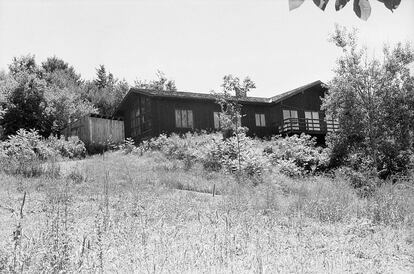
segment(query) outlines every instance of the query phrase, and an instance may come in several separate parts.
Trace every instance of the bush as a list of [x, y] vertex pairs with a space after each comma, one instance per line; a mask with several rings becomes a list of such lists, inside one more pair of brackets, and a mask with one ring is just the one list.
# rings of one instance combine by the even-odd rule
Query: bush
[[[393, 140], [384, 139], [379, 141], [376, 153], [377, 159], [375, 161], [369, 148], [363, 145], [363, 139], [359, 136], [351, 138], [345, 142], [339, 135], [331, 134], [327, 136], [327, 144], [330, 149], [330, 164], [329, 162], [330, 167], [349, 167], [356, 171], [374, 170], [378, 173], [375, 175], [381, 179], [387, 179], [394, 175], [405, 175], [409, 173], [414, 163], [413, 159], [414, 155], [413, 150], [405, 148]], [[348, 143], [362, 144], [358, 146], [352, 146]]]
[[392, 142], [382, 141], [379, 148], [380, 154], [379, 152], [378, 166], [377, 168], [379, 172], [379, 176], [384, 179], [389, 177], [390, 175], [398, 173], [406, 173], [410, 167], [411, 163], [410, 157], [414, 154], [411, 150], [401, 150], [397, 145]]
[[[201, 134], [195, 133], [188, 133], [181, 136], [173, 133], [169, 138], [165, 135], [161, 135], [140, 145], [145, 150], [160, 150], [168, 159], [175, 159], [184, 161], [185, 168], [190, 168], [196, 162], [201, 163], [206, 170], [215, 171], [223, 170], [228, 173], [233, 173], [240, 172], [250, 176], [260, 176], [268, 162], [268, 159], [262, 156], [253, 139], [247, 137], [244, 132], [239, 133], [239, 140], [234, 136], [223, 141], [221, 134], [207, 134], [203, 132]], [[239, 146], [240, 148], [240, 166], [239, 163]]]
[[271, 159], [272, 163], [276, 165], [281, 173], [290, 176], [298, 176], [308, 174], [314, 174], [327, 168], [329, 161], [329, 157], [328, 150], [320, 147], [316, 146], [316, 140], [308, 135], [303, 134], [299, 136], [295, 135], [283, 138], [279, 136], [273, 137], [269, 145], [264, 149], [264, 153], [268, 155]]
[[76, 136], [68, 137], [68, 138], [67, 142], [64, 138], [65, 137], [58, 138], [54, 136], [50, 136], [46, 141], [46, 144], [53, 149], [61, 156], [67, 158], [73, 159], [74, 158], [84, 158], [86, 155], [86, 149], [84, 143]]
[[123, 144], [121, 144], [119, 148], [126, 154], [129, 154], [135, 151], [136, 149], [135, 143], [133, 139], [131, 138], [126, 138]]
[[233, 136], [223, 140], [222, 134], [189, 133], [182, 135], [173, 134], [169, 137], [163, 134], [156, 138], [151, 139], [142, 143], [140, 148], [145, 151], [151, 150], [160, 151], [168, 158], [184, 161], [186, 169], [191, 168], [193, 163], [197, 162], [201, 163], [205, 170], [216, 171], [222, 170], [227, 173], [238, 174], [243, 174], [249, 177], [254, 177], [258, 178], [262, 176], [263, 172], [271, 169], [271, 163], [275, 166], [278, 171], [290, 176], [297, 176], [307, 174], [312, 174], [325, 169], [328, 165], [328, 154], [327, 150], [316, 146], [316, 141], [311, 137], [306, 135], [287, 137], [288, 138], [275, 137], [270, 141], [264, 141], [247, 137], [244, 128], [238, 132], [238, 136]]
[[7, 140], [0, 143], [0, 159], [1, 169], [6, 172], [13, 174], [21, 174], [25, 176], [37, 176], [45, 172], [49, 172], [49, 168], [43, 164], [47, 161], [55, 161], [59, 158], [80, 158], [85, 156], [85, 148], [83, 143], [77, 138], [71, 138], [67, 141], [61, 138], [51, 137], [47, 139], [42, 138], [37, 131], [34, 130], [28, 131], [21, 129], [16, 132], [16, 135], [9, 136]]

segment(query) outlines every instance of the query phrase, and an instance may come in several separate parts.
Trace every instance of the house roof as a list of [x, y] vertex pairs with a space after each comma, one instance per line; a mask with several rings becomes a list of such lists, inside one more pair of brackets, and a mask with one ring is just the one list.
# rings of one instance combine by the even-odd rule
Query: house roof
[[[175, 91], [174, 92], [168, 91], [153, 90], [147, 89], [143, 89], [131, 88], [127, 95], [125, 96], [115, 112], [116, 113], [121, 107], [127, 98], [131, 93], [135, 93], [147, 95], [152, 97], [169, 98], [179, 98], [192, 99], [211, 100], [215, 102], [216, 98], [214, 94], [200, 93], [189, 92]], [[238, 100], [241, 102], [260, 103], [277, 103], [302, 92], [312, 87], [323, 84], [324, 83], [319, 80], [277, 95], [269, 98], [259, 97], [246, 97]]]
[[[174, 91], [175, 92], [167, 91], [141, 89], [131, 88], [130, 92], [148, 95], [150, 96], [168, 98], [180, 98], [193, 99], [216, 100], [215, 94], [201, 93], [188, 92]], [[268, 98], [256, 97], [246, 97], [238, 100], [244, 102], [269, 103], [269, 99]]]
[[323, 82], [319, 80], [313, 82], [294, 89], [277, 95], [270, 98], [270, 101], [274, 103], [276, 103], [282, 101], [286, 99], [302, 92], [312, 87], [323, 84]]

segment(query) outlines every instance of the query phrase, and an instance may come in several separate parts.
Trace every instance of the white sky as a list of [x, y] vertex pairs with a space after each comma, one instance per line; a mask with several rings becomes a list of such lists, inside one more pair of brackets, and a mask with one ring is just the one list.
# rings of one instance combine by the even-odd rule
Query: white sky
[[331, 0], [324, 13], [318, 9], [311, 0], [307, 0], [301, 7], [293, 11], [288, 12], [288, 0], [162, 0], [108, 1], [86, 0], [80, 1], [68, 0], [40, 1], [0, 0], [0, 70], [6, 70], [13, 57], [28, 53], [35, 54], [38, 63], [55, 54], [70, 64], [86, 79], [95, 77], [95, 68], [102, 63], [118, 78], [125, 78], [131, 85], [135, 79], [153, 79], [158, 68], [170, 78], [174, 79], [179, 90], [198, 92], [208, 92], [212, 89], [219, 90], [223, 75], [232, 74], [243, 78], [248, 75], [256, 82], [257, 87], [249, 96], [271, 96], [319, 79], [325, 81], [330, 79], [335, 61], [340, 53], [333, 45], [327, 42], [328, 33], [333, 31], [335, 23], [359, 29], [362, 42], [368, 46], [372, 54], [380, 54], [383, 43], [394, 43], [398, 41], [414, 41], [414, 0], [403, 0], [399, 8], [392, 13], [376, 0], [371, 0], [372, 13], [367, 23], [356, 17], [352, 10], [352, 1], [338, 13], [334, 8], [335, 1]]

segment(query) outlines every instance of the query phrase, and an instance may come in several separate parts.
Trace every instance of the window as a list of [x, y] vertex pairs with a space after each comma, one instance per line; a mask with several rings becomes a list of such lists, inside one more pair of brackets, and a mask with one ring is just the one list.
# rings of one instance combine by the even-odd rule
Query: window
[[145, 131], [151, 128], [151, 121], [150, 117], [151, 109], [150, 99], [146, 97], [142, 98], [141, 99], [141, 117], [142, 115], [141, 119], [142, 131]]
[[140, 110], [139, 108], [134, 110], [131, 113], [131, 135], [133, 136], [137, 136], [141, 134], [141, 119]]
[[214, 127], [215, 129], [219, 129], [221, 128], [220, 113], [221, 112], [213, 112], [214, 122]]
[[283, 110], [283, 129], [284, 131], [289, 130], [299, 130], [299, 127], [298, 114], [297, 110]]
[[266, 125], [265, 118], [265, 114], [257, 114], [256, 112], [255, 117], [256, 127], [265, 127]]
[[192, 110], [188, 110], [176, 109], [175, 112], [176, 127], [179, 128], [193, 128], [193, 114]]
[[130, 113], [130, 120], [131, 134], [133, 137], [137, 137], [142, 134], [151, 129], [151, 103], [150, 98], [139, 96], [134, 103], [132, 111]]
[[320, 125], [319, 116], [319, 112], [315, 111], [305, 111], [306, 130], [311, 131], [320, 131]]
[[241, 119], [242, 115], [241, 114], [237, 116], [237, 127], [241, 127], [242, 126], [242, 122]]
[[339, 123], [338, 119], [333, 117], [330, 115], [326, 114], [325, 119], [327, 126], [327, 131], [329, 132], [333, 132], [338, 130], [339, 128]]

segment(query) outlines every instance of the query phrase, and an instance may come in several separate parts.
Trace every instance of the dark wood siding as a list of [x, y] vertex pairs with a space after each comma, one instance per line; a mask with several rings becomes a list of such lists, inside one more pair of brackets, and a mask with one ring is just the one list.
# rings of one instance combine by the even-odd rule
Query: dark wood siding
[[[295, 132], [290, 132], [290, 134], [304, 132], [311, 135], [316, 136], [320, 139], [321, 142], [324, 142], [324, 138], [323, 138], [326, 133], [326, 124], [324, 120], [325, 116], [323, 111], [321, 109], [322, 99], [326, 90], [325, 88], [319, 85], [308, 89], [286, 99], [277, 104], [277, 111], [279, 114], [280, 119], [278, 121], [279, 126], [283, 126], [283, 110], [296, 110], [298, 114], [299, 126], [299, 130]], [[319, 119], [320, 131], [308, 131], [306, 127], [305, 111], [311, 111], [319, 113]]]
[[279, 134], [279, 127], [283, 122], [283, 117], [282, 112], [281, 103], [276, 103], [271, 106], [271, 110], [272, 122], [273, 135], [278, 134]]
[[[157, 98], [155, 103], [157, 110], [156, 120], [154, 120], [154, 131], [156, 134], [165, 133], [169, 134], [173, 132], [182, 133], [187, 131], [190, 129], [185, 129], [177, 128], [175, 124], [175, 109], [192, 110], [193, 116], [194, 130], [199, 130], [214, 131], [214, 118], [213, 113], [221, 111], [220, 107], [215, 101], [166, 98]], [[261, 137], [275, 134], [276, 130], [271, 106], [263, 104], [242, 104], [242, 125], [249, 128], [248, 134]], [[265, 114], [266, 126], [264, 127], [257, 127], [255, 121], [255, 113], [261, 114]]]
[[[136, 141], [140, 141], [149, 137], [156, 136], [162, 133], [170, 134], [174, 132], [179, 133], [184, 133], [190, 130], [198, 131], [199, 130], [214, 131], [214, 112], [220, 112], [220, 106], [213, 100], [205, 98], [191, 98], [179, 96], [175, 97], [171, 96], [159, 96], [156, 94], [145, 94], [145, 92], [130, 93], [124, 100], [122, 104], [122, 108], [117, 111], [116, 115], [122, 116], [124, 119], [126, 137], [133, 137]], [[321, 97], [323, 97], [325, 90], [321, 85], [315, 85], [311, 87], [293, 95], [288, 95], [285, 100], [273, 102], [257, 101], [242, 102], [242, 125], [249, 128], [248, 135], [253, 136], [263, 137], [287, 133], [279, 130], [283, 125], [283, 109], [298, 110], [298, 118], [302, 120], [304, 125], [308, 120], [305, 119], [305, 111], [318, 111], [321, 127], [324, 123], [324, 114], [320, 111], [321, 103]], [[149, 102], [150, 106], [150, 112], [146, 113], [145, 121], [150, 120], [150, 126], [142, 127], [139, 134], [132, 129], [131, 113], [139, 108], [142, 101]], [[181, 110], [185, 113], [192, 110], [193, 124], [193, 128], [180, 128], [176, 126], [176, 120], [175, 116], [176, 110]], [[260, 126], [256, 126], [255, 114], [264, 114], [266, 123], [264, 127]], [[307, 132], [305, 126], [301, 126], [297, 133]], [[314, 134], [324, 134], [327, 132], [322, 130]]]
[[[242, 126], [249, 128], [248, 135], [251, 136], [256, 136], [261, 137], [273, 135], [275, 131], [274, 122], [275, 117], [272, 114], [272, 109], [270, 105], [262, 104], [244, 104], [242, 107], [242, 115], [243, 113], [242, 122]], [[256, 114], [265, 114], [265, 127], [256, 126], [256, 122], [255, 117]]]
[[213, 101], [184, 99], [168, 98], [157, 98], [155, 104], [157, 108], [157, 118], [156, 122], [157, 124], [156, 133], [165, 133], [169, 134], [173, 132], [182, 133], [190, 130], [188, 129], [176, 128], [175, 113], [175, 109], [186, 110], [191, 110], [193, 114], [193, 130], [205, 130], [210, 131], [214, 130], [214, 121], [213, 112], [220, 112], [220, 106]]
[[125, 137], [129, 137], [133, 139], [138, 142], [145, 138], [150, 137], [154, 135], [153, 129], [154, 119], [154, 114], [152, 98], [148, 96], [140, 94], [130, 94], [123, 107], [120, 111], [118, 111], [117, 115], [121, 115], [124, 119], [125, 133]]
[[284, 100], [281, 102], [282, 106], [287, 107], [291, 107], [292, 109], [305, 110], [309, 110], [320, 111], [320, 109], [322, 102], [320, 98], [323, 97], [324, 93], [324, 89], [320, 86], [316, 86], [309, 89]]

